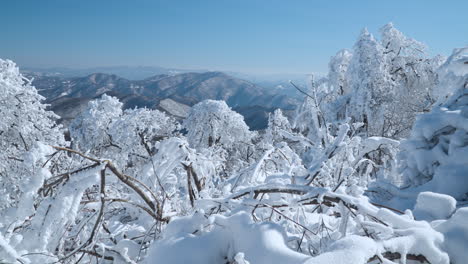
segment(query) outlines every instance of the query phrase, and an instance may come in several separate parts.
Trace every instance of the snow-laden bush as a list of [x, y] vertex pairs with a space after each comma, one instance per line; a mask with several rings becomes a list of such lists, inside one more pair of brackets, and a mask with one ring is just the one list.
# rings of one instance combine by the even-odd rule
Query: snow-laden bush
[[444, 103], [434, 106], [430, 113], [423, 114], [419, 116], [413, 128], [411, 137], [402, 144], [403, 149], [400, 159], [402, 173], [410, 185], [415, 186], [421, 185], [418, 189], [448, 194], [458, 199], [464, 199], [468, 198], [468, 110], [468, 49], [456, 49], [454, 53], [442, 67], [443, 73], [440, 85], [455, 85], [455, 87], [447, 86], [445, 90], [452, 94]]
[[112, 122], [118, 119], [122, 114], [122, 108], [123, 104], [116, 98], [105, 94], [99, 99], [90, 101], [87, 108], [71, 122], [69, 129], [75, 148], [85, 151], [91, 150], [96, 151], [106, 147], [112, 144], [112, 139], [107, 131]]
[[[443, 250], [443, 235], [432, 229], [427, 222], [413, 221], [411, 214], [398, 214], [384, 208], [380, 209], [369, 203], [365, 197], [348, 195], [341, 191], [333, 193], [327, 189], [297, 185], [266, 184], [241, 190], [226, 198], [198, 200], [198, 207], [203, 209], [192, 216], [174, 219], [162, 233], [162, 239], [152, 245], [149, 256], [144, 263], [150, 264], [160, 261], [167, 263], [219, 263], [223, 261], [229, 263], [270, 263], [366, 263], [379, 260], [386, 261], [402, 258], [403, 262], [407, 259], [426, 261], [430, 263], [449, 263], [449, 257]], [[229, 217], [220, 215], [221, 212]]]
[[122, 110], [123, 105], [117, 98], [104, 94], [101, 98], [90, 101], [87, 108], [79, 115], [74, 119], [70, 125], [70, 132], [73, 146], [80, 151], [87, 152], [100, 157], [112, 159], [117, 164], [124, 170], [133, 169], [137, 168], [146, 163], [150, 156], [156, 152], [155, 145], [159, 141], [176, 134], [179, 127], [175, 120], [164, 113], [157, 110], [152, 110], [144, 108], [140, 109], [132, 109]]
[[216, 170], [220, 178], [228, 178], [234, 173], [249, 165], [253, 160], [253, 156], [256, 148], [253, 143], [256, 133], [249, 130], [242, 116], [234, 111], [223, 101], [209, 100], [205, 100], [193, 106], [186, 120], [184, 120], [183, 125], [187, 132], [186, 137], [191, 147], [204, 154], [204, 156], [216, 161], [217, 165]]
[[208, 148], [214, 146], [221, 146], [224, 148], [229, 149], [238, 143], [249, 143], [253, 135], [249, 130], [249, 128], [245, 123], [243, 117], [239, 114], [230, 109], [224, 101], [206, 100], [193, 106], [187, 118], [184, 122], [184, 128], [188, 131], [187, 136], [190, 146], [196, 149]]
[[291, 137], [292, 132], [292, 128], [287, 118], [285, 117], [280, 109], [276, 109], [274, 112], [269, 114], [268, 123], [267, 129], [265, 131], [265, 135], [262, 137], [266, 144], [275, 144], [279, 142], [282, 142], [286, 140], [288, 136]]

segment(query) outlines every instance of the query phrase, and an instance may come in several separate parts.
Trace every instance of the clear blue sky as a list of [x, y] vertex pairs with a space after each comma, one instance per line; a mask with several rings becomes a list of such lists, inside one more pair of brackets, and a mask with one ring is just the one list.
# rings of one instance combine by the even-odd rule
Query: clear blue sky
[[163, 0], [159, 1], [127, 0], [29, 0], [3, 0], [0, 9], [0, 57], [13, 59], [21, 66], [48, 67], [60, 66], [73, 67], [84, 67], [125, 65], [134, 66], [138, 65], [264, 73], [302, 73], [326, 71], [329, 58], [341, 48], [351, 48], [361, 29], [366, 26], [372, 33], [377, 33], [379, 28], [390, 21], [407, 35], [427, 44], [431, 55], [438, 53], [448, 55], [454, 47], [460, 47], [468, 44], [468, 1], [416, 1], [404, 0], [368, 1], [232, 0]]

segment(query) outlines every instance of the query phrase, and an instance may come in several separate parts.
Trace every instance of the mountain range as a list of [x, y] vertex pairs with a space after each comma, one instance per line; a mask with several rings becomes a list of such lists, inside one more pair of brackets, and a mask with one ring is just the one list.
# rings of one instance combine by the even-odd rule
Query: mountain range
[[162, 110], [178, 118], [185, 118], [191, 106], [206, 99], [224, 100], [234, 110], [243, 115], [248, 125], [255, 130], [264, 128], [267, 124], [268, 113], [277, 108], [281, 108], [287, 111], [293, 110], [298, 103], [298, 96], [285, 93], [283, 89], [272, 87], [266, 88], [221, 72], [192, 72], [173, 74], [159, 74], [140, 80], [130, 80], [114, 74], [100, 73], [93, 73], [83, 77], [67, 77], [62, 74], [55, 74], [26, 71], [25, 76], [33, 78], [33, 84], [46, 99], [46, 103], [51, 104], [50, 109], [61, 117], [61, 122], [66, 124], [85, 108], [89, 101], [99, 97], [105, 93], [119, 98], [124, 104], [124, 108], [144, 107]]

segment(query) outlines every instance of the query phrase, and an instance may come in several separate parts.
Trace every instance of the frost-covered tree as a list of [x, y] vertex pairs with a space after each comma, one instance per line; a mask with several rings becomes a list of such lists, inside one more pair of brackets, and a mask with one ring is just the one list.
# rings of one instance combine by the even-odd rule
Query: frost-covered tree
[[[320, 168], [322, 176], [317, 178], [322, 184], [329, 185], [339, 178], [343, 179], [342, 171], [337, 172], [329, 168], [335, 168], [336, 164], [353, 178], [368, 178], [364, 184], [377, 177], [383, 177], [392, 182], [397, 181], [394, 159], [398, 142], [379, 138], [383, 136], [394, 138], [398, 138], [407, 134], [414, 121], [414, 117], [430, 105], [432, 88], [436, 82], [435, 69], [436, 65], [432, 60], [425, 57], [423, 45], [405, 36], [390, 24], [381, 29], [382, 38], [379, 42], [367, 30], [363, 30], [354, 47], [353, 54], [343, 51], [339, 52], [330, 62], [330, 70], [327, 81], [327, 88], [320, 91], [326, 91], [319, 107], [324, 115], [328, 134], [329, 142], [337, 141], [338, 128], [342, 124], [348, 124], [350, 128], [342, 143], [344, 147], [334, 150], [334, 144], [324, 144], [323, 151], [319, 148], [311, 148], [309, 155], [302, 155], [304, 163], [310, 157], [310, 168]], [[333, 153], [332, 157], [327, 157], [327, 153]], [[380, 142], [379, 146], [373, 143]]]
[[326, 119], [331, 120], [344, 120], [346, 116], [346, 109], [350, 94], [351, 95], [347, 73], [350, 62], [352, 57], [352, 53], [345, 49], [339, 51], [336, 55], [331, 58], [328, 66], [329, 70], [327, 77], [327, 83], [328, 87], [327, 91], [326, 99], [322, 107], [323, 111], [326, 115]]
[[334, 92], [340, 95], [347, 94], [349, 93], [349, 86], [348, 81], [346, 77], [346, 73], [348, 69], [352, 56], [351, 52], [345, 49], [344, 49], [337, 52], [336, 55], [331, 58], [328, 66], [329, 70], [328, 75], [328, 81], [329, 85]]
[[293, 125], [294, 129], [306, 137], [316, 145], [323, 147], [328, 143], [328, 124], [322, 111], [321, 106], [321, 99], [320, 97], [321, 93], [319, 93], [317, 88], [321, 86], [314, 82], [313, 77], [312, 77], [310, 90], [309, 93], [305, 93], [306, 95], [302, 103], [296, 110], [295, 116], [293, 121]]
[[381, 28], [381, 44], [384, 48], [385, 59], [390, 76], [395, 83], [395, 92], [392, 99], [392, 103], [385, 114], [386, 124], [384, 135], [394, 137], [408, 136], [416, 115], [423, 112], [428, 111], [431, 105], [434, 101], [433, 95], [437, 80], [436, 70], [439, 65], [440, 61], [438, 57], [431, 59], [427, 57], [425, 52], [426, 46], [419, 42], [406, 36], [395, 28], [392, 23], [390, 23]]
[[121, 116], [123, 112], [122, 108], [123, 104], [116, 98], [105, 94], [99, 99], [90, 101], [87, 108], [72, 121], [69, 128], [74, 147], [83, 151], [87, 151], [91, 150], [95, 152], [107, 147], [111, 147], [113, 143], [112, 137], [108, 132], [110, 125]]
[[119, 118], [113, 121], [109, 127], [108, 134], [112, 140], [113, 150], [124, 156], [122, 158], [122, 167], [124, 162], [125, 160], [128, 167], [137, 167], [144, 159], [153, 155], [158, 151], [157, 147], [157, 143], [162, 140], [177, 135], [180, 126], [175, 119], [160, 111], [143, 108], [139, 109], [126, 109]]
[[[145, 233], [157, 223], [162, 224], [168, 221], [163, 214], [164, 200], [169, 198], [162, 188], [158, 177], [153, 173], [148, 180], [148, 167], [153, 168], [152, 157], [155, 153], [155, 146], [161, 137], [169, 137], [176, 126], [164, 113], [144, 109], [119, 112], [120, 103], [112, 97], [103, 97], [101, 100], [108, 105], [99, 105], [99, 100], [90, 104], [90, 109], [79, 118], [81, 121], [72, 134], [76, 137], [79, 146], [93, 148], [80, 151], [58, 146], [59, 142], [37, 142], [21, 156], [22, 160], [15, 169], [10, 168], [8, 172], [20, 180], [15, 195], [14, 204], [9, 204], [4, 210], [0, 210], [0, 260], [10, 263], [76, 263], [85, 256], [90, 263], [101, 263], [111, 259], [115, 263], [120, 261], [133, 263], [138, 257], [137, 247], [146, 241]], [[188, 162], [200, 176], [196, 178], [208, 183], [203, 170], [198, 170], [199, 162], [194, 158], [183, 156], [174, 163]], [[108, 252], [105, 259], [89, 260], [103, 253], [96, 247], [97, 243]], [[108, 144], [114, 144], [113, 136], [120, 145], [113, 146], [112, 151], [106, 148]], [[85, 127], [100, 123], [100, 127]], [[51, 127], [43, 132], [54, 132]], [[155, 159], [157, 165], [164, 160]], [[120, 113], [109, 118], [111, 113]], [[97, 154], [106, 155], [102, 159]], [[141, 239], [135, 243], [133, 239]], [[19, 120], [12, 120], [13, 124]], [[2, 139], [2, 144], [7, 142]]]
[[40, 141], [49, 144], [63, 145], [65, 142], [60, 128], [55, 122], [57, 116], [52, 112], [46, 110], [46, 105], [42, 103], [43, 98], [31, 84], [31, 81], [22, 76], [13, 61], [0, 59], [0, 115], [2, 120], [0, 123], [0, 147], [2, 150], [0, 153], [0, 197], [0, 210], [12, 203], [18, 202], [19, 195], [21, 192], [19, 189], [25, 176], [19, 173], [26, 152], [34, 148], [37, 142]]
[[239, 114], [230, 109], [224, 101], [206, 100], [193, 106], [188, 116], [183, 125], [188, 132], [187, 137], [191, 147], [198, 149], [207, 148], [214, 146], [221, 146], [224, 148], [228, 149], [241, 142], [248, 144], [252, 138], [253, 134], [245, 123], [243, 117]]
[[348, 74], [351, 96], [348, 109], [348, 115], [352, 118], [353, 122], [360, 122], [364, 123], [364, 131], [371, 136], [376, 135], [383, 136], [386, 122], [385, 116], [388, 107], [391, 103], [395, 90], [395, 86], [388, 71], [382, 45], [364, 28], [354, 47], [353, 54], [348, 70]]
[[254, 132], [250, 131], [248, 126], [246, 125], [242, 116], [234, 111], [223, 101], [205, 100], [193, 106], [187, 118], [183, 123], [183, 127], [188, 131], [186, 136], [191, 148], [193, 148], [214, 160], [219, 160], [217, 169], [222, 177], [228, 178], [232, 172], [241, 168], [251, 162], [255, 147], [252, 142], [255, 136]]
[[[33, 243], [41, 243], [41, 246], [47, 247], [48, 241], [38, 240], [36, 235], [49, 236], [53, 233], [56, 237], [66, 226], [57, 223], [58, 217], [53, 221], [50, 220], [58, 215], [51, 214], [46, 226], [43, 222], [37, 222], [32, 219], [37, 215], [37, 219], [44, 217], [43, 212], [37, 210], [41, 208], [40, 204], [47, 200], [43, 194], [45, 182], [51, 179], [53, 174], [59, 173], [63, 168], [72, 166], [72, 161], [65, 155], [60, 155], [47, 145], [66, 146], [62, 130], [55, 122], [57, 116], [51, 112], [46, 110], [46, 105], [40, 103], [44, 98], [38, 94], [37, 90], [31, 85], [31, 81], [23, 77], [14, 63], [8, 60], [0, 60], [0, 114], [2, 118], [0, 125], [0, 146], [2, 150], [0, 156], [0, 261], [6, 261], [10, 263], [30, 263], [27, 259], [21, 256], [25, 252], [36, 251], [40, 248], [27, 246]], [[32, 230], [33, 235], [27, 235], [27, 229]], [[49, 257], [43, 257], [39, 262], [45, 261]], [[58, 162], [49, 162], [53, 158]], [[40, 226], [34, 226], [35, 222]]]
[[89, 152], [97, 156], [106, 157], [112, 159], [120, 165], [124, 170], [130, 167], [134, 167], [143, 160], [148, 158], [156, 152], [155, 146], [156, 142], [173, 135], [180, 128], [175, 120], [164, 113], [157, 110], [152, 110], [144, 108], [140, 109], [132, 109], [122, 110], [122, 103], [116, 98], [104, 94], [101, 98], [89, 102], [88, 107], [79, 115], [74, 119], [70, 125], [70, 133], [73, 145], [78, 149], [85, 152]]
[[[328, 102], [322, 106], [323, 111], [327, 113], [327, 118], [345, 119], [344, 113], [354, 122], [364, 122], [363, 131], [372, 136], [383, 136], [397, 138], [407, 136], [417, 114], [428, 110], [434, 101], [434, 94], [437, 81], [436, 69], [441, 64], [441, 57], [428, 58], [425, 52], [425, 46], [421, 43], [404, 35], [390, 23], [380, 29], [381, 39], [377, 41], [366, 29], [362, 32], [353, 49], [353, 56], [341, 50], [330, 62], [330, 70], [327, 81], [329, 89]], [[337, 91], [337, 87], [343, 87]]]
[[285, 117], [280, 109], [276, 109], [274, 112], [269, 114], [268, 122], [268, 126], [265, 131], [264, 140], [271, 144], [284, 141], [288, 134], [292, 134], [292, 128], [290, 124], [288, 119]]

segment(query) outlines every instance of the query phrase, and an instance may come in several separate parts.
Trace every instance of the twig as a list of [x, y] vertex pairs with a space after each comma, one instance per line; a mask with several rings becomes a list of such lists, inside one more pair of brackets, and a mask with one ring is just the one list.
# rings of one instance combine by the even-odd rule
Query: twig
[[390, 210], [394, 212], [396, 212], [400, 214], [405, 214], [405, 213], [397, 209], [393, 208], [383, 205], [377, 203], [369, 202], [373, 205], [377, 207], [385, 208]]
[[105, 256], [104, 254], [104, 256], [96, 252], [88, 250], [79, 250], [79, 252], [80, 252], [94, 256], [100, 258], [104, 258], [105, 260], [109, 260], [113, 261], [114, 259], [114, 257], [110, 256]]
[[301, 89], [297, 86], [291, 81], [289, 81], [291, 85], [297, 89], [297, 90], [305, 95], [315, 101], [314, 97], [313, 97]]
[[306, 230], [311, 233], [315, 235], [317, 235], [317, 233], [315, 233], [309, 229], [305, 226], [292, 219], [281, 212], [273, 207], [268, 205], [269, 204], [262, 204], [266, 207], [273, 209], [271, 210], [279, 214], [295, 224], [301, 227], [305, 230]]
[[91, 233], [86, 241], [81, 245], [72, 251], [72, 252], [65, 256], [60, 259], [60, 263], [69, 258], [92, 243], [93, 240], [95, 235], [98, 231], [102, 218], [104, 214], [105, 200], [105, 169], [107, 168], [105, 168], [101, 170], [100, 180], [101, 178], [100, 187], [100, 198], [101, 204], [99, 212], [95, 223], [91, 232]]

